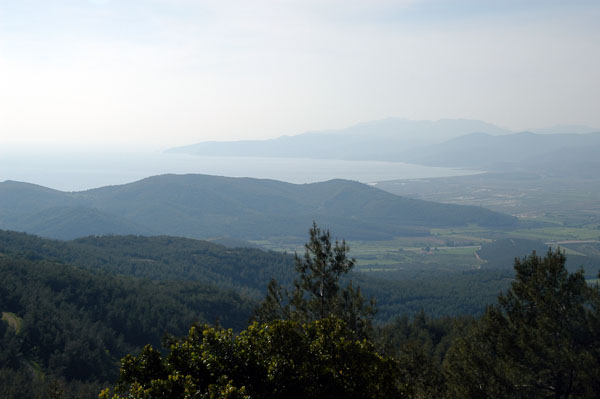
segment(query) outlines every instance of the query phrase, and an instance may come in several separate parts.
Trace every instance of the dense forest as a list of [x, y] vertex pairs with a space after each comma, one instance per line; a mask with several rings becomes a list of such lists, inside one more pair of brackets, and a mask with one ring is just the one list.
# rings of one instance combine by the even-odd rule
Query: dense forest
[[[182, 397], [193, 388], [206, 397], [280, 397], [318, 397], [317, 391], [350, 397], [388, 396], [413, 397], [543, 397], [538, 391], [524, 392], [513, 390], [524, 383], [515, 378], [536, 379], [545, 378], [543, 392], [554, 392], [550, 375], [571, 386], [569, 393], [551, 397], [593, 397], [598, 366], [599, 308], [597, 287], [586, 284], [583, 272], [566, 268], [563, 254], [549, 251], [544, 259], [533, 254], [517, 262], [514, 270], [506, 265], [490, 265], [489, 269], [447, 274], [445, 279], [426, 276], [420, 280], [379, 279], [353, 272], [354, 260], [348, 257], [346, 243], [336, 243], [315, 225], [303, 257], [246, 248], [233, 249], [201, 241], [170, 237], [108, 236], [57, 242], [21, 233], [0, 231], [0, 382], [0, 396], [8, 398], [36, 398], [40, 397], [93, 398], [104, 388], [116, 387], [115, 395], [138, 397]], [[488, 257], [514, 243], [501, 242], [482, 248], [481, 255]], [[562, 367], [533, 374], [544, 362]], [[532, 371], [526, 375], [513, 373], [524, 368]], [[523, 346], [541, 340], [533, 350]], [[556, 332], [564, 341], [551, 341]], [[558, 364], [564, 356], [570, 364]], [[571, 372], [571, 381], [562, 381]], [[569, 323], [552, 324], [563, 319]]]
[[[205, 241], [165, 236], [150, 237], [136, 236], [96, 236], [67, 241], [49, 240], [26, 234], [0, 230], [0, 253], [13, 257], [36, 261], [43, 260], [80, 267], [95, 273], [112, 274], [149, 279], [162, 282], [179, 281], [195, 281], [235, 291], [253, 300], [259, 300], [264, 294], [269, 281], [272, 277], [284, 285], [291, 284], [294, 277], [294, 257], [288, 254], [249, 248], [228, 248]], [[353, 272], [341, 277], [345, 281], [351, 280], [360, 285], [365, 293], [376, 298], [378, 306], [377, 319], [381, 321], [389, 321], [401, 314], [412, 315], [421, 310], [434, 317], [466, 314], [475, 315], [483, 313], [486, 305], [493, 302], [499, 292], [508, 287], [513, 275], [510, 266], [496, 267], [492, 265], [477, 270], [455, 271], [434, 270], [406, 276], [402, 274], [372, 272], [368, 274]], [[502, 248], [513, 251], [506, 263], [511, 264], [515, 256], [525, 256], [530, 250], [494, 246], [494, 252], [500, 252]]]
[[[429, 320], [422, 313], [410, 323], [405, 319], [374, 329], [371, 323], [373, 308], [352, 285], [339, 286], [339, 276], [353, 268], [353, 260], [346, 257], [346, 243], [332, 245], [328, 232], [322, 232], [314, 225], [304, 258], [296, 257], [297, 278], [291, 291], [272, 280], [266, 298], [257, 310], [257, 321], [236, 336], [229, 330], [202, 325], [192, 326], [187, 337], [170, 341], [168, 351], [164, 357], [151, 346], [146, 346], [139, 356], [127, 356], [122, 360], [120, 377], [112, 398], [311, 398], [328, 397], [373, 398], [389, 397], [432, 398], [595, 398], [600, 388], [600, 288], [587, 284], [582, 272], [570, 273], [565, 268], [565, 256], [559, 251], [548, 251], [543, 259], [535, 253], [514, 263], [516, 277], [510, 288], [478, 319]], [[105, 388], [100, 397], [111, 398], [110, 391]]]
[[[106, 274], [94, 274], [72, 266], [45, 261], [34, 261], [3, 256], [0, 259], [0, 303], [4, 322], [0, 324], [2, 372], [7, 378], [2, 378], [2, 397], [27, 397], [48, 387], [48, 382], [67, 383], [74, 390], [73, 397], [85, 397], [78, 389], [97, 390], [98, 386], [115, 380], [117, 361], [127, 353], [136, 351], [145, 344], [159, 345], [166, 331], [179, 336], [194, 322], [220, 322], [237, 330], [244, 327], [254, 303], [232, 291], [200, 283], [182, 281], [163, 283]], [[33, 374], [33, 384], [14, 384], [10, 381], [29, 381]]]
[[75, 265], [97, 273], [106, 273], [145, 278], [157, 281], [188, 280], [202, 282], [245, 292], [258, 298], [264, 290], [265, 282], [272, 277], [285, 280], [292, 266], [292, 258], [284, 254], [248, 248], [230, 248], [204, 241], [174, 237], [160, 236], [153, 237], [133, 236], [92, 236], [71, 241], [49, 240], [26, 234], [0, 230], [0, 252], [8, 255], [31, 260], [47, 260], [59, 263]]

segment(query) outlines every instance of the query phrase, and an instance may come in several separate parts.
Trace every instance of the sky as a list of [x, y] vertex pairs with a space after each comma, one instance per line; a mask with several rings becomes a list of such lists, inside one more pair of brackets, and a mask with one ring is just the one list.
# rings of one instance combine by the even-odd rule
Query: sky
[[0, 148], [33, 147], [140, 148], [161, 149], [209, 140], [261, 139], [318, 130], [342, 128], [362, 122], [390, 117], [432, 120], [444, 118], [480, 119], [515, 131], [570, 123], [600, 127], [600, 2], [579, 0], [362, 0], [219, 0], [3, 0], [0, 4]]

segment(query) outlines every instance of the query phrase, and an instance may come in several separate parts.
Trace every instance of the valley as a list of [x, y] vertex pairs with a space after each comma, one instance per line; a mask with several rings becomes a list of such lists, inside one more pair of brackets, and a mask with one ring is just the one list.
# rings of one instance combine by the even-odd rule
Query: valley
[[[600, 186], [595, 179], [590, 178], [549, 176], [535, 173], [501, 172], [490, 172], [476, 175], [421, 179], [394, 180], [374, 183], [374, 187], [405, 197], [443, 203], [478, 206], [518, 217], [518, 224], [509, 228], [491, 228], [473, 224], [444, 228], [434, 227], [426, 231], [427, 235], [397, 237], [391, 240], [347, 240], [357, 261], [357, 270], [380, 275], [411, 277], [436, 270], [454, 271], [485, 268], [486, 260], [479, 257], [478, 251], [482, 246], [501, 239], [512, 239], [525, 240], [542, 248], [559, 247], [570, 255], [577, 255], [569, 263], [573, 270], [579, 266], [584, 266], [589, 279], [596, 276], [599, 270], [600, 228]], [[291, 252], [302, 251], [302, 244], [281, 240], [251, 240], [256, 244], [274, 250]], [[525, 256], [531, 249], [514, 254], [513, 256]]]
[[[298, 262], [306, 258], [307, 231], [313, 222], [331, 232], [331, 239], [343, 242], [352, 266], [335, 281], [343, 287], [336, 302], [350, 309], [331, 311], [338, 316], [369, 314], [369, 320], [349, 318], [360, 324], [377, 351], [421, 362], [440, 376], [447, 353], [462, 344], [458, 336], [487, 319], [489, 309], [519, 278], [514, 265], [541, 262], [531, 252], [547, 257], [542, 262], [556, 262], [594, 293], [600, 270], [600, 190], [594, 176], [577, 175], [578, 165], [557, 170], [519, 170], [522, 160], [510, 165], [486, 164], [465, 158], [463, 163], [453, 164], [469, 141], [459, 137], [458, 153], [445, 149], [447, 165], [490, 170], [484, 173], [415, 179], [399, 179], [365, 183], [341, 179], [299, 184], [267, 179], [222, 177], [203, 174], [166, 174], [147, 177], [133, 182], [79, 191], [62, 191], [20, 181], [0, 182], [0, 301], [0, 342], [6, 348], [0, 351], [0, 376], [17, 382], [33, 378], [32, 385], [12, 384], [0, 389], [21, 389], [17, 395], [34, 398], [36, 389], [49, 395], [55, 387], [63, 387], [68, 398], [96, 397], [103, 386], [119, 386], [115, 364], [123, 357], [122, 367], [132, 366], [128, 359], [143, 361], [151, 345], [165, 353], [175, 347], [190, 325], [211, 333], [231, 335], [231, 342], [250, 333], [262, 306], [310, 297], [289, 294], [298, 287]], [[426, 392], [445, 386], [432, 386], [428, 378], [408, 388]], [[287, 317], [289, 304], [270, 310], [276, 319]], [[442, 142], [422, 151], [435, 153], [448, 145]], [[505, 144], [524, 137], [503, 132]], [[490, 140], [487, 135], [475, 135], [476, 140]], [[261, 324], [268, 333], [273, 324]], [[300, 304], [300, 315], [309, 310]], [[571, 158], [581, 153], [572, 149]]]
[[29, 0], [0, 2], [0, 399], [598, 399], [600, 390], [600, 1], [508, 1], [438, 0], [375, 1]]

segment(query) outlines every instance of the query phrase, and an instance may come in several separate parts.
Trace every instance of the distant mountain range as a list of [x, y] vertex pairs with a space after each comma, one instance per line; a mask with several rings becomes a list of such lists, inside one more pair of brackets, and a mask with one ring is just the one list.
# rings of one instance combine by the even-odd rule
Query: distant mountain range
[[403, 154], [402, 159], [408, 162], [437, 166], [463, 167], [499, 171], [524, 171], [563, 175], [575, 175], [583, 177], [591, 177], [596, 176], [600, 166], [600, 133], [574, 134], [536, 134], [528, 132], [497, 136], [480, 133], [468, 135], [453, 139], [443, 143], [419, 148]]
[[486, 169], [514, 169], [516, 164], [528, 169], [532, 167], [556, 169], [556, 164], [544, 160], [564, 158], [563, 164], [573, 165], [575, 172], [588, 170], [588, 162], [600, 144], [598, 140], [600, 129], [574, 125], [560, 125], [548, 128], [534, 129], [530, 132], [516, 133], [482, 121], [462, 119], [445, 119], [437, 121], [414, 121], [396, 118], [363, 123], [345, 129], [305, 133], [266, 140], [249, 140], [229, 142], [205, 142], [170, 149], [166, 152], [210, 156], [296, 157], [332, 159], [408, 162], [436, 166], [464, 167]]
[[200, 155], [223, 156], [291, 157], [358, 160], [399, 161], [398, 155], [408, 148], [444, 142], [449, 139], [476, 132], [498, 135], [511, 133], [510, 131], [481, 121], [462, 119], [445, 119], [437, 121], [415, 121], [397, 118], [387, 119], [362, 123], [345, 129], [309, 132], [302, 134], [266, 140], [249, 140], [229, 142], [206, 142], [170, 149], [166, 152]]
[[68, 239], [90, 235], [122, 234], [167, 235], [197, 238], [231, 237], [245, 240], [289, 237], [304, 242], [306, 233], [314, 219], [322, 227], [329, 228], [340, 238], [374, 240], [406, 235], [426, 235], [431, 227], [464, 225], [471, 223], [486, 226], [513, 226], [516, 222], [516, 218], [478, 207], [442, 204], [400, 197], [358, 182], [342, 180], [300, 185], [271, 180], [220, 177], [204, 175], [162, 175], [144, 179], [133, 183], [78, 192], [63, 192], [31, 184], [11, 181], [0, 183], [0, 229], [22, 231], [53, 238]]

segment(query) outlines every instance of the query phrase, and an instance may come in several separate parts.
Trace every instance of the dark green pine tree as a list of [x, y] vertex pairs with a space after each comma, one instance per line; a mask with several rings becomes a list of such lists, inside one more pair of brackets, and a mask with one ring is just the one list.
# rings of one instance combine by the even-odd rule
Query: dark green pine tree
[[305, 252], [302, 258], [295, 253], [295, 268], [298, 275], [294, 282], [294, 286], [292, 292], [280, 286], [278, 282], [273, 280], [269, 283], [267, 296], [263, 302], [256, 311], [257, 320], [264, 322], [280, 319], [297, 321], [303, 323], [315, 321], [333, 315], [342, 319], [361, 339], [371, 334], [371, 321], [375, 311], [375, 304], [373, 299], [366, 301], [361, 293], [360, 287], [353, 287], [351, 280], [345, 288], [340, 287], [340, 278], [350, 272], [355, 264], [355, 260], [348, 257], [349, 248], [344, 241], [333, 243], [329, 230], [321, 230], [314, 221], [309, 233], [309, 240], [305, 245]]
[[582, 271], [571, 274], [565, 269], [565, 257], [563, 252], [550, 250], [543, 259], [534, 253], [525, 259], [515, 261], [516, 278], [508, 292], [499, 296], [497, 305], [491, 306], [466, 336], [456, 341], [445, 360], [445, 372], [452, 397], [474, 398], [597, 398], [600, 391], [600, 307], [598, 286], [587, 285]]

